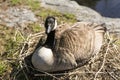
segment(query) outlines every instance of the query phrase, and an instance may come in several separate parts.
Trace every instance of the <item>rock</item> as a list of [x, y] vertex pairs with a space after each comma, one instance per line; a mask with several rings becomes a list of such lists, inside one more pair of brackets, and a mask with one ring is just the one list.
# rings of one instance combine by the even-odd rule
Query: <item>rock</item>
[[14, 27], [20, 25], [18, 26], [25, 27], [26, 25], [26, 24], [34, 22], [38, 21], [37, 20], [37, 19], [32, 11], [24, 8], [14, 7], [10, 7], [6, 10], [1, 10], [0, 13], [0, 24], [3, 25], [10, 27]]
[[109, 31], [113, 33], [113, 32], [119, 35], [120, 37], [120, 19], [118, 18], [111, 18], [103, 17], [98, 13], [92, 9], [84, 6], [82, 6], [78, 4], [73, 0], [41, 0], [41, 6], [47, 8], [49, 8], [53, 10], [56, 10], [62, 13], [71, 13], [75, 15], [77, 20], [80, 21], [88, 21], [100, 23], [105, 23]]
[[[83, 6], [79, 6], [75, 1], [67, 0], [58, 0], [60, 1], [52, 0], [42, 0], [42, 6], [48, 8], [49, 8], [60, 11], [62, 13], [71, 13], [75, 15], [76, 15], [77, 20], [82, 21], [84, 20], [85, 21], [93, 20], [92, 21], [94, 20], [90, 18], [95, 18], [94, 21], [97, 21], [101, 19], [101, 18], [100, 14], [99, 14], [93, 10], [87, 7]], [[91, 13], [92, 11], [92, 15]]]

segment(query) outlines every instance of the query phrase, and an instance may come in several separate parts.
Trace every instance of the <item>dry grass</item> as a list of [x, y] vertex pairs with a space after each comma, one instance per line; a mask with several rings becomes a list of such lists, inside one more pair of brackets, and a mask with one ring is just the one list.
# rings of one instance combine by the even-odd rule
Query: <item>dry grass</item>
[[[52, 73], [42, 72], [38, 72], [31, 66], [29, 62], [31, 60], [28, 60], [28, 63], [26, 63], [24, 58], [34, 51], [34, 48], [36, 48], [32, 46], [35, 46], [37, 44], [41, 36], [43, 36], [43, 33], [45, 32], [39, 32], [41, 33], [31, 34], [26, 38], [26, 39], [20, 51], [19, 58], [17, 59], [18, 61], [19, 69], [18, 67], [16, 71], [13, 71], [11, 78], [13, 80], [21, 80], [21, 76], [24, 80], [56, 80], [67, 80], [65, 79], [72, 80], [120, 80], [120, 45], [118, 44], [120, 40], [112, 39], [112, 37], [107, 35], [105, 42], [99, 54], [93, 57], [92, 57], [91, 61], [87, 64], [74, 70], [68, 71], [69, 72], [59, 73]], [[44, 38], [43, 40], [45, 40]], [[36, 41], [37, 39], [37, 43]], [[27, 45], [27, 49], [26, 47]]]

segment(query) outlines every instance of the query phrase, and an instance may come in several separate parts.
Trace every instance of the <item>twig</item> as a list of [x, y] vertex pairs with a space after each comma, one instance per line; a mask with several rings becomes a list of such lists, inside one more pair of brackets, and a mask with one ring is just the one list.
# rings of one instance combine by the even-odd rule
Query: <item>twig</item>
[[117, 45], [113, 44], [113, 46], [116, 51], [114, 52], [120, 53], [120, 51], [118, 49], [119, 47]]
[[16, 29], [14, 37], [14, 41], [16, 41], [16, 36], [18, 32], [18, 29]]
[[20, 31], [18, 29], [18, 31], [20, 35], [23, 39], [24, 41], [25, 39]]
[[[55, 76], [54, 74], [47, 73], [49, 72], [40, 71], [38, 72], [44, 73], [42, 74], [34, 74], [34, 76], [44, 76], [48, 75], [58, 80], [60, 80], [56, 77]], [[34, 70], [39, 71], [36, 69], [30, 66], [26, 66], [32, 68]]]
[[37, 33], [31, 35], [31, 37], [32, 37], [43, 34], [44, 33], [46, 32], [44, 31]]
[[59, 74], [55, 73], [57, 74], [51, 74], [49, 73], [45, 74], [47, 73], [43, 74], [34, 74], [34, 76], [45, 76], [49, 75], [48, 76], [52, 75], [53, 76], [57, 76], [69, 74], [70, 73], [57, 73]]
[[[50, 75], [54, 75], [54, 76], [60, 76], [60, 75], [74, 75], [74, 74], [96, 74], [97, 72], [79, 72], [79, 71], [73, 72], [73, 73], [55, 73]], [[47, 74], [35, 74], [35, 76], [46, 76]], [[107, 72], [99, 72], [99, 74], [107, 74]], [[111, 73], [111, 72], [110, 72]], [[50, 74], [50, 73], [49, 73]]]
[[25, 69], [22, 70], [25, 76], [26, 80], [30, 80], [29, 79], [27, 75], [24, 70]]
[[45, 72], [39, 71], [45, 74], [34, 74], [34, 76], [44, 76], [48, 75], [58, 80], [60, 80], [56, 77], [55, 76], [55, 75]]
[[27, 44], [29, 39], [31, 36], [31, 34], [30, 34], [25, 41], [23, 46], [20, 52], [20, 58], [22, 54], [24, 49], [25, 49], [26, 44]]
[[43, 36], [44, 35], [35, 35], [37, 36], [30, 38], [32, 39]]
[[16, 72], [16, 73], [15, 75], [14, 73], [13, 80], [17, 80], [15, 79], [18, 74], [22, 69], [18, 69], [20, 70]]
[[20, 55], [19, 56], [21, 60], [22, 54], [23, 52], [26, 44], [25, 42], [20, 52]]
[[111, 74], [113, 73], [111, 73], [107, 71], [107, 72], [114, 80], [118, 80], [116, 77]]
[[109, 44], [108, 42], [106, 53], [104, 55], [102, 64], [100, 68], [96, 74], [95, 75], [94, 80], [96, 80], [97, 77], [99, 73], [103, 68], [105, 64], [107, 54], [108, 54], [110, 43], [111, 45], [111, 41], [109, 41]]

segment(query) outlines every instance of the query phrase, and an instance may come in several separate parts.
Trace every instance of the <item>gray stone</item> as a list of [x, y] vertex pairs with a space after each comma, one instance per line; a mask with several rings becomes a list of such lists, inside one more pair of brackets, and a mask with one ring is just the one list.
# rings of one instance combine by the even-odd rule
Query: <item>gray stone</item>
[[11, 7], [6, 10], [5, 11], [3, 10], [0, 11], [0, 24], [10, 27], [14, 27], [19, 25], [18, 24], [22, 27], [23, 27], [27, 26], [25, 25], [29, 23], [36, 22], [37, 20], [37, 19], [32, 11], [24, 8], [12, 7]]

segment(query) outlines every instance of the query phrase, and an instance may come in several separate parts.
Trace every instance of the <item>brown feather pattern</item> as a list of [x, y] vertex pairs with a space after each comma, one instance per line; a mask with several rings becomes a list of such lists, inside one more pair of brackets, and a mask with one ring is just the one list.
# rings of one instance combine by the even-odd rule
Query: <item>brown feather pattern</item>
[[[66, 66], [71, 65], [71, 67], [78, 66], [78, 64], [82, 62], [83, 60], [88, 59], [92, 56], [99, 52], [103, 41], [103, 36], [105, 32], [105, 27], [102, 26], [95, 23], [81, 22], [79, 22], [77, 23], [71, 27], [68, 28], [64, 30], [61, 34], [62, 35], [58, 37], [60, 38], [56, 38], [56, 41], [54, 46], [56, 46], [53, 49], [53, 54], [54, 52], [56, 62], [55, 65], [61, 65], [65, 64]], [[58, 36], [59, 30], [57, 33], [56, 31], [56, 36]], [[64, 26], [63, 27], [64, 29]], [[79, 62], [76, 62], [77, 61]]]

